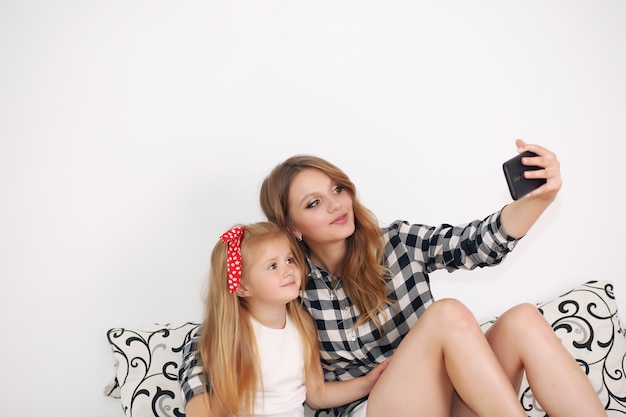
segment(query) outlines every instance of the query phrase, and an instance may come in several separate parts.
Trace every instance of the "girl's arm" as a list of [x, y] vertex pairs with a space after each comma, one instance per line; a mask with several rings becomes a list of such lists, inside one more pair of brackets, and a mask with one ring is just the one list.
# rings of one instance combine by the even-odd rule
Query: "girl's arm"
[[525, 178], [545, 178], [547, 182], [524, 197], [509, 204], [502, 210], [501, 219], [503, 229], [514, 238], [522, 238], [527, 233], [539, 217], [554, 200], [562, 184], [560, 169], [560, 163], [555, 154], [547, 149], [537, 145], [527, 144], [522, 139], [517, 139], [516, 143], [519, 152], [530, 151], [534, 152], [539, 156], [526, 158], [521, 162], [526, 165], [534, 165], [544, 168], [540, 170], [530, 170], [525, 172]]
[[[228, 412], [211, 400], [210, 395], [205, 392], [194, 396], [185, 404], [185, 413], [187, 417], [208, 417], [209, 415], [218, 417], [226, 417]], [[209, 410], [208, 407], [211, 407], [211, 413], [209, 414]]]
[[318, 375], [323, 375], [321, 372], [321, 365], [318, 373], [310, 372], [306, 382], [307, 393], [306, 396], [306, 402], [312, 409], [323, 409], [336, 407], [347, 404], [368, 395], [377, 380], [388, 364], [390, 359], [388, 359], [371, 370], [367, 375], [346, 381], [326, 382], [320, 381]]

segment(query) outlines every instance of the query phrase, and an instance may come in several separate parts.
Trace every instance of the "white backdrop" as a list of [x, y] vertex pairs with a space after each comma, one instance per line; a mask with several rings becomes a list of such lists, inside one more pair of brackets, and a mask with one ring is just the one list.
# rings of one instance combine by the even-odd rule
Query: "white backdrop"
[[3, 319], [1, 353], [3, 366], [2, 415], [122, 417], [120, 403], [101, 394], [113, 374], [112, 356], [104, 334], [109, 327], [201, 319], [201, 295], [209, 264], [209, 252], [223, 230], [235, 223], [262, 220], [257, 196], [262, 179], [276, 163], [295, 153], [314, 153], [342, 166], [359, 187], [360, 196], [384, 224], [398, 218], [427, 223], [460, 223], [489, 214], [510, 202], [500, 163], [514, 155], [517, 136], [553, 149], [561, 159], [564, 185], [559, 197], [503, 265], [487, 270], [431, 275], [436, 297], [453, 296], [465, 301], [481, 319], [522, 301], [540, 302], [590, 279], [613, 279], [622, 312], [626, 312], [626, 277], [621, 265], [626, 228], [623, 177], [626, 118], [626, 3], [622, 1], [394, 1], [77, 1], [5, 0], [0, 5], [0, 312]]

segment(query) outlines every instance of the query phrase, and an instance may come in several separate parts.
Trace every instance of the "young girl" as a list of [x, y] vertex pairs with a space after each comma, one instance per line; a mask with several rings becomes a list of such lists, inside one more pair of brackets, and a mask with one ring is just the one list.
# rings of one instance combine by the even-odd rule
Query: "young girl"
[[236, 227], [223, 234], [212, 252], [208, 293], [206, 299], [206, 311], [199, 344], [199, 349], [206, 391], [189, 401], [186, 408], [186, 416], [268, 416], [285, 417], [304, 416], [304, 400], [317, 407], [330, 407], [348, 403], [366, 395], [386, 365], [379, 366], [367, 376], [346, 383], [324, 384], [317, 343], [317, 331], [311, 317], [301, 306], [298, 300], [302, 275], [303, 257], [291, 239], [273, 223], [257, 223], [246, 226]]
[[[505, 312], [483, 336], [472, 313], [458, 301], [449, 299], [434, 301], [429, 286], [429, 273], [439, 269], [471, 269], [499, 264], [553, 201], [561, 187], [560, 164], [554, 153], [542, 147], [517, 140], [518, 152], [533, 151], [539, 156], [523, 158], [522, 163], [543, 168], [526, 172], [526, 177], [547, 179], [544, 185], [483, 219], [456, 226], [445, 224], [430, 226], [399, 220], [381, 229], [374, 215], [358, 200], [356, 187], [345, 173], [329, 162], [313, 156], [294, 156], [276, 166], [264, 181], [261, 188], [261, 206], [268, 219], [290, 232], [306, 256], [309, 273], [304, 287], [303, 304], [314, 318], [319, 335], [324, 376], [327, 381], [342, 381], [365, 375], [386, 358], [393, 357], [367, 397], [334, 409], [336, 416], [419, 416], [525, 416], [516, 397], [524, 371], [537, 399], [551, 417], [607, 417], [606, 413], [588, 378], [565, 349], [541, 314], [532, 304], [518, 305]], [[196, 393], [197, 369], [193, 369], [194, 347], [191, 343], [181, 369], [181, 382], [188, 399]]]

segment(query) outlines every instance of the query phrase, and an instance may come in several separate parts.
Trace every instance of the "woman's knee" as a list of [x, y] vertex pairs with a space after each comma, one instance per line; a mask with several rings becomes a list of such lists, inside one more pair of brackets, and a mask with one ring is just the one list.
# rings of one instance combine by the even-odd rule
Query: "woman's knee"
[[527, 335], [534, 333], [538, 335], [553, 336], [553, 330], [535, 305], [528, 303], [522, 303], [511, 308], [501, 315], [496, 321], [497, 327], [500, 331], [508, 332], [520, 335]]
[[473, 314], [463, 303], [456, 299], [450, 298], [443, 298], [433, 303], [427, 310], [423, 317], [427, 320], [431, 318], [434, 325], [443, 327], [448, 330], [453, 330], [457, 331], [465, 329], [478, 329], [478, 324]]
[[536, 306], [532, 304], [528, 303], [523, 303], [510, 308], [499, 318], [517, 323], [542, 322], [545, 322], [545, 320]]

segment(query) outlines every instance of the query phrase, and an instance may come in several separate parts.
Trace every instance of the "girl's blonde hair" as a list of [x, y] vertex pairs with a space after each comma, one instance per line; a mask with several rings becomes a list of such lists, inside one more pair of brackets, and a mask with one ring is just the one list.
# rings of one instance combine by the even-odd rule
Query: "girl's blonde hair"
[[[289, 213], [289, 190], [294, 177], [305, 169], [315, 169], [324, 173], [352, 196], [355, 227], [355, 232], [346, 240], [347, 248], [345, 260], [339, 275], [347, 295], [362, 314], [357, 322], [355, 327], [370, 319], [375, 324], [379, 331], [383, 331], [378, 315], [385, 314], [385, 306], [392, 303], [386, 293], [386, 280], [387, 270], [384, 265], [384, 255], [382, 235], [376, 216], [358, 200], [355, 185], [343, 171], [336, 166], [321, 158], [309, 155], [295, 155], [276, 166], [265, 179], [261, 186], [260, 199], [261, 207], [268, 220], [292, 232], [293, 226]], [[302, 240], [300, 246], [304, 252], [308, 254], [308, 248]]]
[[[212, 251], [208, 288], [205, 301], [205, 316], [200, 334], [199, 350], [204, 372], [204, 376], [210, 399], [216, 407], [208, 406], [210, 416], [212, 409], [225, 409], [232, 415], [253, 415], [255, 395], [258, 388], [257, 381], [262, 381], [256, 341], [245, 299], [229, 291], [227, 275], [227, 253], [228, 245], [219, 240]], [[287, 313], [298, 328], [304, 347], [305, 374], [316, 372], [315, 377], [323, 379], [319, 365], [319, 353], [317, 333], [313, 320], [306, 310], [301, 306], [300, 300], [293, 300], [287, 304]], [[302, 271], [304, 263], [303, 256], [291, 238], [275, 224], [267, 222], [260, 222], [246, 226], [241, 239], [242, 265], [242, 279], [245, 279], [247, 256], [250, 250], [279, 238], [286, 238], [293, 252], [296, 263]]]

